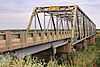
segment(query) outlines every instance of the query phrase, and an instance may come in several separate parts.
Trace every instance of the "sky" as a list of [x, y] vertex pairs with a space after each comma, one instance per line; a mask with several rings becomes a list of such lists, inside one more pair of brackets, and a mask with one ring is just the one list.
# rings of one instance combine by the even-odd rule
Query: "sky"
[[74, 5], [78, 5], [83, 11], [84, 12], [85, 12], [90, 19], [96, 24], [96, 28], [100, 29], [100, 23], [99, 25], [100, 19], [100, 0], [0, 0], [0, 30], [9, 29], [26, 29], [29, 21], [29, 19], [34, 8], [34, 7], [45, 6], [61, 6]]

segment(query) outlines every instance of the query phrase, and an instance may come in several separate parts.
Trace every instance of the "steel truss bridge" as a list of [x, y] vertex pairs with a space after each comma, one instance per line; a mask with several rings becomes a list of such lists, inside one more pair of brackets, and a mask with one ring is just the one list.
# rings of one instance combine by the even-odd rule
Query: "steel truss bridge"
[[[19, 55], [28, 55], [32, 54], [48, 49], [52, 47], [54, 49], [54, 53], [57, 52], [72, 52], [74, 48], [72, 47], [76, 45], [78, 47], [82, 48], [87, 46], [87, 44], [91, 43], [95, 44], [95, 42], [96, 26], [93, 22], [77, 5], [72, 5], [74, 6], [59, 6], [41, 7], [36, 7], [33, 11], [31, 15], [29, 23], [27, 29], [23, 31], [18, 31], [14, 32], [9, 30], [10, 31], [5, 31], [4, 33], [0, 33], [0, 52], [14, 52], [18, 54]], [[30, 31], [31, 26], [32, 24], [32, 28]]]

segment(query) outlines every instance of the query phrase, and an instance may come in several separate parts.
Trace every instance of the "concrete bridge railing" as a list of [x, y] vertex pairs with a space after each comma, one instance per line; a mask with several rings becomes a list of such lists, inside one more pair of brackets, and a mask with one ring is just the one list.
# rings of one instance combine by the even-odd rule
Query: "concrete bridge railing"
[[71, 38], [71, 32], [69, 31], [55, 31], [57, 32], [53, 31], [49, 31], [45, 32], [41, 31], [35, 32], [36, 31], [32, 32], [27, 32], [29, 33], [24, 32], [20, 32], [14, 33], [12, 32], [0, 33], [0, 52], [8, 51], [20, 48], [28, 47], [29, 46], [41, 44], [49, 42], [63, 39], [70, 38]]

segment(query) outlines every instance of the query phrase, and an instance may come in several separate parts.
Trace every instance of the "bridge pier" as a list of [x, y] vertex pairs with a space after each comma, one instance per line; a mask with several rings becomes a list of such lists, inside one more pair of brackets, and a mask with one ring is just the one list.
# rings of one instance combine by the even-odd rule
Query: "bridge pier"
[[56, 47], [55, 49], [52, 45], [50, 51], [51, 49], [51, 59], [53, 62], [56, 58], [56, 51], [57, 53]]
[[95, 36], [96, 35], [92, 36], [82, 41], [81, 41], [74, 45], [74, 48], [77, 49], [82, 49], [87, 48], [88, 45], [95, 45]]
[[57, 52], [62, 52], [60, 53], [64, 52], [63, 53], [67, 52], [71, 52], [72, 51], [71, 48], [71, 44], [69, 43], [67, 44], [57, 48]]
[[96, 45], [95, 36], [97, 35], [95, 35], [91, 37], [91, 43], [94, 45]]
[[90, 37], [87, 39], [87, 44], [90, 44], [95, 45], [96, 44], [95, 41], [95, 35]]
[[87, 48], [87, 40], [84, 40], [74, 45], [74, 48], [77, 49], [82, 49]]
[[66, 44], [62, 46], [57, 48], [57, 53], [62, 57], [66, 59], [67, 59], [71, 52], [75, 52], [75, 50], [71, 45], [71, 43], [67, 43], [69, 44]]

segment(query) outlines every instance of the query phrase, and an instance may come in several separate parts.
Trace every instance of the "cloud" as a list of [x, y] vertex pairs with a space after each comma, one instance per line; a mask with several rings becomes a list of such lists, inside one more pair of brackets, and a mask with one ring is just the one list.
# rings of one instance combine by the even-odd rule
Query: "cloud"
[[17, 29], [22, 28], [26, 29], [26, 27], [27, 27], [30, 16], [30, 12], [19, 12], [15, 13], [3, 13], [5, 14], [0, 13], [0, 29]]
[[32, 1], [24, 0], [16, 0], [18, 1], [14, 0], [9, 0], [3, 1], [5, 0], [2, 1], [0, 0], [0, 12], [4, 13], [7, 12], [5, 13], [10, 12], [24, 12], [32, 10], [32, 9], [34, 6], [34, 4], [32, 4]]
[[41, 6], [55, 6], [64, 5], [68, 6], [66, 5], [71, 5], [75, 4], [79, 5], [82, 10], [96, 23], [98, 29], [99, 27], [100, 29], [100, 26], [99, 21], [100, 21], [99, 17], [100, 17], [98, 13], [100, 12], [100, 6], [99, 8], [100, 4], [100, 0], [95, 0], [97, 1], [93, 0], [0, 0], [0, 29], [3, 28], [1, 29], [10, 28], [26, 28], [29, 20], [30, 15], [34, 7]]

